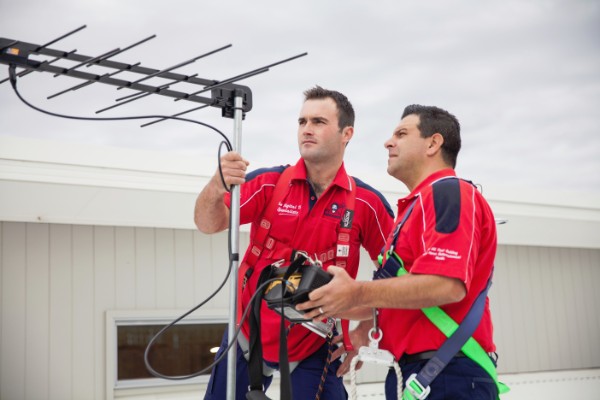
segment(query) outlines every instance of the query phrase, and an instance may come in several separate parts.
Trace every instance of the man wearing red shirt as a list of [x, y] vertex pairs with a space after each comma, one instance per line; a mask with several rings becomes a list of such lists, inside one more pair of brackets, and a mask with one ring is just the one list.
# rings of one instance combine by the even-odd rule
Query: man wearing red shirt
[[[299, 305], [298, 309], [320, 308], [325, 312], [311, 312], [315, 316], [354, 316], [357, 320], [372, 317], [372, 307], [379, 310], [379, 322], [383, 335], [379, 346], [391, 352], [399, 362], [405, 382], [414, 373], [419, 372], [447, 338], [427, 317], [421, 309], [438, 306], [458, 324], [462, 321], [476, 298], [486, 286], [492, 272], [496, 248], [495, 220], [487, 202], [471, 183], [457, 178], [454, 169], [461, 144], [459, 123], [453, 115], [436, 107], [413, 105], [405, 109], [401, 121], [385, 144], [388, 154], [388, 173], [403, 182], [411, 190], [408, 196], [398, 201], [398, 214], [395, 228], [400, 225], [399, 233], [389, 235], [386, 245], [386, 251], [392, 248], [402, 261], [408, 274], [366, 282], [354, 282], [342, 269], [330, 268], [335, 277], [329, 284], [312, 292], [309, 302]], [[496, 399], [498, 395], [496, 385], [484, 369], [463, 354], [459, 352], [433, 381], [428, 399], [468, 399], [477, 398]], [[488, 299], [486, 299], [483, 315], [472, 337], [488, 352], [495, 352]], [[391, 369], [386, 380], [386, 399], [396, 399], [396, 376]]]
[[[393, 212], [381, 194], [359, 180], [347, 175], [343, 163], [345, 148], [353, 135], [354, 111], [348, 99], [339, 92], [327, 90], [317, 86], [307, 91], [298, 121], [298, 142], [301, 158], [295, 165], [258, 170], [246, 175], [247, 161], [233, 151], [220, 158], [223, 177], [227, 185], [240, 185], [240, 224], [251, 223], [250, 245], [240, 266], [241, 303], [242, 311], [248, 307], [250, 298], [255, 292], [261, 271], [267, 266], [283, 258], [288, 258], [291, 250], [303, 251], [320, 260], [325, 268], [335, 265], [342, 266], [353, 279], [356, 275], [361, 244], [375, 261], [393, 224]], [[320, 390], [320, 398], [335, 400], [348, 398], [341, 378], [336, 376], [341, 361], [335, 360], [327, 367], [329, 345], [323, 338], [300, 325], [293, 325], [287, 336], [289, 361], [295, 366], [291, 374], [293, 397], [299, 400], [314, 398]], [[197, 198], [195, 216], [196, 225], [204, 233], [219, 232], [228, 226], [230, 195], [225, 191], [218, 171]], [[277, 367], [280, 338], [279, 333], [280, 316], [262, 304], [261, 314], [261, 335], [264, 358], [268, 365]], [[224, 399], [226, 387], [226, 358], [213, 369], [205, 399]], [[238, 345], [236, 393], [237, 399], [244, 399], [248, 388], [248, 364], [241, 349]], [[249, 334], [249, 325], [246, 319], [242, 326], [243, 337], [239, 343], [245, 348]], [[279, 194], [270, 223], [264, 223], [273, 198]], [[269, 230], [261, 243], [257, 238], [264, 233], [265, 225]], [[265, 391], [270, 383], [271, 377], [264, 377]], [[281, 180], [285, 180], [283, 190], [276, 185]], [[225, 336], [218, 357], [228, 341]], [[319, 387], [323, 376], [324, 384]]]

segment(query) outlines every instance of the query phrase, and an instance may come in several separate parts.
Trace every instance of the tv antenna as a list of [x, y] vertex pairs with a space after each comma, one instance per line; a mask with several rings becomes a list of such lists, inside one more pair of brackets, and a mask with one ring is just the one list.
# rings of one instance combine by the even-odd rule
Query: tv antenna
[[[173, 71], [231, 47], [231, 43], [163, 69], [159, 69], [142, 66], [140, 62], [130, 63], [115, 61], [114, 57], [148, 41], [157, 36], [152, 35], [128, 46], [111, 50], [96, 56], [83, 55], [76, 50], [65, 51], [51, 48], [55, 43], [84, 29], [84, 25], [42, 45], [34, 44], [12, 39], [0, 38], [0, 63], [9, 65], [9, 77], [0, 81], [0, 84], [10, 81], [17, 93], [16, 84], [17, 78], [21, 78], [33, 72], [49, 72], [55, 77], [65, 76], [84, 81], [66, 89], [49, 95], [49, 99], [96, 84], [114, 85], [118, 90], [125, 88], [137, 91], [133, 94], [122, 96], [116, 99], [116, 104], [97, 110], [97, 114], [119, 107], [152, 95], [162, 96], [179, 101], [183, 100], [194, 103], [194, 107], [169, 116], [158, 116], [152, 121], [141, 126], [145, 127], [169, 119], [181, 119], [181, 115], [209, 107], [220, 108], [222, 117], [233, 119], [233, 139], [231, 144], [232, 150], [241, 154], [241, 143], [242, 121], [252, 108], [252, 93], [249, 87], [234, 83], [268, 71], [270, 68], [305, 56], [307, 52], [221, 80], [199, 78], [198, 74], [188, 75]], [[237, 309], [237, 272], [239, 260], [239, 224], [240, 192], [237, 186], [232, 188], [231, 197], [231, 223], [230, 236], [232, 256], [230, 291], [230, 310], [228, 330], [229, 340], [235, 340]], [[236, 367], [236, 346], [232, 346], [228, 353], [227, 384], [227, 400], [235, 399]], [[175, 85], [183, 82], [198, 86], [198, 90], [187, 92], [173, 89]], [[138, 74], [140, 78], [133, 80], [122, 79], [116, 75], [124, 72]], [[87, 72], [83, 69], [91, 66], [105, 68], [104, 73]], [[160, 85], [152, 85], [147, 82], [153, 78], [162, 78], [168, 81]]]

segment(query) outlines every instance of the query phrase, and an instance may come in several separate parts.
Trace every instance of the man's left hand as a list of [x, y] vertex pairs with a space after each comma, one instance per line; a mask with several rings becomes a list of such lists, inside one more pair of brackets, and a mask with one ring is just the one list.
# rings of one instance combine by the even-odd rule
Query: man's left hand
[[345, 269], [338, 267], [330, 266], [327, 271], [333, 275], [333, 279], [326, 285], [312, 291], [309, 295], [309, 301], [296, 305], [297, 310], [311, 310], [304, 315], [315, 320], [320, 320], [327, 317], [342, 317], [344, 312], [349, 310], [355, 306], [358, 292], [360, 289], [360, 284], [349, 276]]

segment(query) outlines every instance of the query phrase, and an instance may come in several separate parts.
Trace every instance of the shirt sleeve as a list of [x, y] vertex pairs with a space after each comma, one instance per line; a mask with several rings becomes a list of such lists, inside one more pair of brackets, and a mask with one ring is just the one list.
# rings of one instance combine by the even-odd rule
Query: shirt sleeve
[[469, 289], [479, 247], [480, 227], [477, 221], [478, 212], [474, 187], [457, 179], [452, 179], [433, 187], [431, 194], [420, 198], [416, 206], [420, 211], [413, 216], [422, 219], [423, 228], [421, 238], [414, 238], [421, 241], [422, 252], [415, 260], [411, 268], [411, 273], [432, 274], [460, 279]]
[[[240, 186], [240, 224], [245, 224], [254, 222], [259, 219], [263, 211], [272, 195], [275, 186], [280, 174], [274, 170], [262, 173], [253, 172], [247, 176], [253, 177]], [[227, 207], [231, 208], [231, 195], [229, 192], [224, 195], [224, 201]]]
[[363, 229], [361, 233], [361, 244], [368, 252], [372, 260], [376, 260], [381, 251], [385, 245], [386, 239], [393, 227], [393, 215], [389, 206], [385, 200], [381, 198], [374, 193], [368, 193], [365, 195], [357, 195], [357, 201], [365, 202], [365, 215]]

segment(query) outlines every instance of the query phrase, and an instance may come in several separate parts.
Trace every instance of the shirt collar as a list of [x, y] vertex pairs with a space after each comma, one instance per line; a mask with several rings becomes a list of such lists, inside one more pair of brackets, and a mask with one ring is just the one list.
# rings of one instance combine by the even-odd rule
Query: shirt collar
[[456, 177], [456, 173], [454, 169], [450, 168], [445, 168], [447, 169], [442, 169], [435, 172], [430, 175], [417, 185], [415, 189], [407, 196], [399, 200], [399, 203], [408, 200], [412, 199], [418, 196], [424, 187], [428, 186], [441, 179], [452, 177]]
[[[346, 190], [351, 191], [352, 189], [352, 183], [350, 179], [345, 170], [344, 163], [342, 163], [332, 183]], [[304, 161], [301, 157], [294, 167], [294, 173], [291, 180], [300, 180], [307, 181], [307, 175], [306, 166]]]

